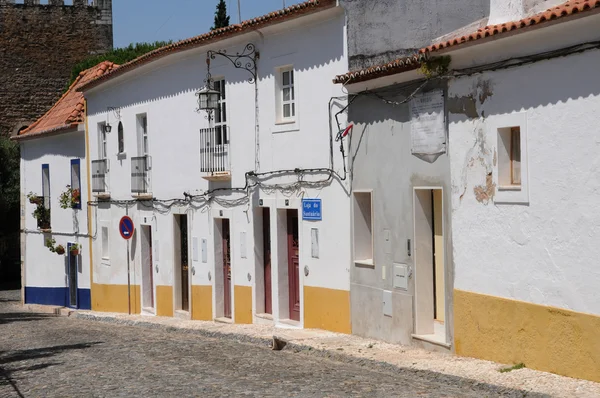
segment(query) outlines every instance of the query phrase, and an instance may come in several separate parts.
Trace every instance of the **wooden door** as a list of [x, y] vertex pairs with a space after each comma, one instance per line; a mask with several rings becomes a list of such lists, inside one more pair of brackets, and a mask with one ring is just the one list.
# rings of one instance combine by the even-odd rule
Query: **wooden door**
[[222, 222], [223, 267], [224, 309], [224, 317], [228, 318], [232, 318], [231, 303], [231, 262], [230, 253], [231, 255], [230, 246], [230, 224], [228, 219], [223, 219]]
[[189, 311], [189, 277], [188, 246], [188, 228], [187, 215], [180, 215], [180, 242], [181, 264], [181, 298], [182, 308], [180, 308], [184, 311]]
[[263, 208], [263, 232], [264, 254], [264, 286], [265, 308], [265, 313], [272, 314], [272, 289], [271, 270], [272, 272], [271, 263], [271, 252], [270, 229], [270, 208]]
[[141, 230], [142, 272], [142, 304], [145, 309], [154, 309], [154, 293], [153, 276], [152, 253], [152, 234], [150, 226], [142, 225]]
[[288, 270], [289, 292], [289, 307], [290, 319], [298, 321], [300, 320], [300, 297], [299, 274], [299, 244], [298, 221], [298, 212], [295, 210], [288, 210], [287, 217], [288, 247]]
[[68, 248], [68, 283], [69, 287], [68, 292], [69, 293], [68, 300], [68, 306], [72, 308], [77, 308], [78, 304], [77, 300], [78, 280], [78, 276], [77, 274], [78, 270], [77, 264], [78, 256], [73, 255], [71, 251], [71, 244], [69, 244], [67, 250]]

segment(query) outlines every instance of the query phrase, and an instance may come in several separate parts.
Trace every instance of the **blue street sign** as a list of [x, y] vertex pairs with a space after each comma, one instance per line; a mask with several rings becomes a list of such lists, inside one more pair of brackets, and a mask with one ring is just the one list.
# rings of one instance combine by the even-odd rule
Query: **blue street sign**
[[303, 220], [316, 221], [322, 221], [322, 203], [321, 199], [302, 199], [302, 212]]
[[119, 223], [119, 231], [121, 235], [124, 239], [128, 240], [132, 238], [134, 233], [134, 224], [131, 218], [127, 216], [123, 216], [125, 217], [122, 217]]

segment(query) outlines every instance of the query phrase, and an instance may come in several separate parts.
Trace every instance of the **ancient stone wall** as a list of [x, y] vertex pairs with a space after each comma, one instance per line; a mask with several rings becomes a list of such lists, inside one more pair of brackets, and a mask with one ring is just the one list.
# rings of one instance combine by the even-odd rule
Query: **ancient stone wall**
[[73, 66], [91, 54], [101, 53], [111, 49], [113, 44], [112, 13], [112, 0], [72, 0], [65, 4], [65, 0], [20, 0], [0, 0], [0, 134], [16, 134], [21, 128], [30, 124], [43, 114], [58, 100], [68, 84], [71, 71]]

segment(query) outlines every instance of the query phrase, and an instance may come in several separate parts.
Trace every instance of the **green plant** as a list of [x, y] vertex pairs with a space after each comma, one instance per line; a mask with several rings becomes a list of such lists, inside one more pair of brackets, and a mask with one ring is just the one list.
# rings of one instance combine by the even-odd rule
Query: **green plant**
[[71, 255], [78, 256], [81, 248], [81, 245], [77, 243], [73, 243], [70, 247], [70, 251]]
[[440, 57], [436, 57], [430, 58], [426, 60], [421, 64], [420, 71], [425, 75], [427, 79], [431, 79], [431, 78], [444, 75], [448, 72], [451, 61], [451, 56], [442, 56]]
[[220, 0], [217, 6], [214, 19], [214, 24], [211, 30], [213, 30], [229, 26], [230, 22], [230, 18], [227, 14], [226, 4], [224, 0]]
[[27, 196], [27, 198], [31, 204], [33, 204], [38, 205], [43, 203], [43, 197], [37, 195], [32, 192], [30, 192]]
[[499, 372], [502, 373], [511, 372], [511, 371], [520, 369], [525, 368], [525, 364], [524, 363], [520, 363], [510, 367], [499, 369]]
[[32, 214], [35, 219], [36, 217], [38, 228], [41, 229], [50, 229], [50, 219], [51, 221], [50, 214], [51, 216], [50, 210], [44, 206], [43, 201], [39, 202], [41, 203], [37, 203], [36, 207]]
[[64, 246], [60, 245], [59, 245], [55, 247], [55, 253], [59, 255], [63, 255], [65, 253], [65, 249]]
[[81, 202], [81, 197], [79, 189], [72, 189], [70, 185], [66, 186], [67, 190], [60, 194], [59, 200], [60, 206], [64, 209], [77, 207]]
[[54, 247], [56, 243], [55, 239], [49, 238], [45, 240], [45, 247], [47, 247], [51, 252], [55, 252], [55, 247]]

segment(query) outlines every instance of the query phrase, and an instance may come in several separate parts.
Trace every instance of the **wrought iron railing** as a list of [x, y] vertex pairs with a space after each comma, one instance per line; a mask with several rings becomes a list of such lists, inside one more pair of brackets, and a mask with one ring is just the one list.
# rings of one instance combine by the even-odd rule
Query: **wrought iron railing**
[[217, 127], [200, 129], [200, 152], [201, 172], [206, 173], [230, 172], [230, 149], [229, 132], [227, 126], [219, 126]]
[[107, 158], [102, 160], [95, 160], [91, 162], [92, 170], [92, 191], [98, 193], [103, 193], [108, 192], [108, 162]]
[[131, 162], [131, 189], [132, 193], [141, 194], [147, 193], [151, 193], [150, 179], [151, 161], [151, 156], [143, 156], [141, 157], [132, 157]]

